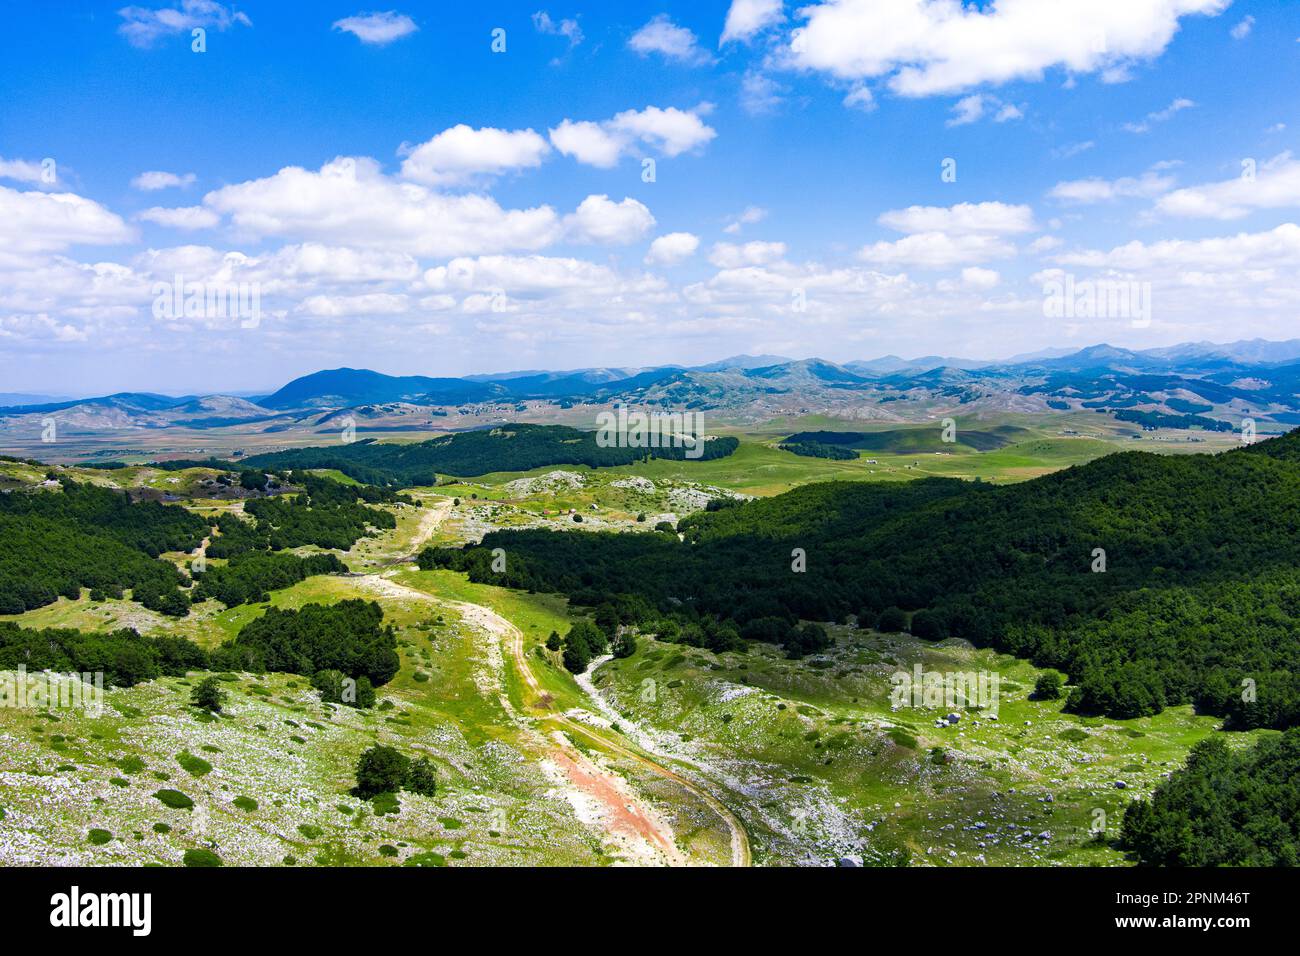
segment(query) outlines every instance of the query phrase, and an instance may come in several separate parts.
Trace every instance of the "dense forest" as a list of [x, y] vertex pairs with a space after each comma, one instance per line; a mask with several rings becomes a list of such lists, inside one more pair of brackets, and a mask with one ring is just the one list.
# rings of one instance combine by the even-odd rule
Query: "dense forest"
[[181, 616], [188, 612], [189, 601], [182, 589], [189, 581], [174, 565], [156, 559], [162, 552], [194, 550], [208, 533], [207, 521], [183, 509], [152, 502], [132, 503], [124, 492], [62, 480], [60, 490], [14, 491], [0, 495], [0, 613], [18, 613], [54, 602], [59, 597], [79, 598], [81, 587], [119, 598], [128, 588], [139, 602], [154, 611]]
[[256, 498], [245, 502], [244, 512], [255, 520], [249, 522], [233, 516], [222, 516], [217, 519], [218, 536], [209, 544], [208, 555], [214, 558], [234, 557], [252, 551], [275, 551], [311, 545], [329, 549], [347, 550], [373, 529], [394, 529], [397, 520], [390, 512], [368, 506], [362, 502], [392, 502], [413, 503], [411, 499], [380, 488], [348, 485], [323, 477], [305, 473], [292, 478], [303, 490], [299, 495]]
[[208, 656], [204, 650], [186, 639], [168, 636], [144, 637], [131, 630], [121, 630], [111, 633], [88, 633], [73, 629], [24, 629], [8, 622], [0, 622], [0, 670], [13, 670], [22, 665], [30, 673], [47, 670], [62, 674], [102, 673], [107, 686], [129, 686], [161, 676], [181, 676], [191, 669], [205, 669], [208, 665]]
[[[595, 433], [562, 426], [513, 424], [489, 429], [457, 433], [418, 443], [378, 443], [367, 439], [340, 446], [296, 449], [245, 458], [243, 465], [271, 470], [333, 468], [359, 481], [382, 487], [406, 487], [435, 484], [438, 473], [466, 478], [501, 471], [522, 471], [559, 464], [586, 465], [593, 468], [626, 465], [649, 458], [686, 460], [686, 448], [600, 447]], [[698, 460], [707, 460], [729, 456], [738, 447], [738, 439], [728, 437], [707, 439]]]
[[327, 671], [365, 683], [364, 689], [388, 683], [400, 668], [393, 628], [383, 625], [383, 611], [377, 603], [355, 599], [328, 605], [309, 604], [298, 610], [269, 609], [265, 615], [246, 624], [235, 638], [210, 653], [187, 639], [167, 635], [143, 636], [128, 628], [109, 633], [90, 633], [72, 629], [26, 629], [9, 622], [0, 622], [0, 670], [13, 670], [22, 664], [30, 674], [47, 669], [59, 673], [103, 673], [106, 686], [129, 686], [161, 676], [182, 676], [192, 670], [280, 671], [313, 677]]
[[[1192, 703], [1241, 727], [1300, 725], [1300, 683], [1292, 674], [1300, 639], [1300, 431], [1218, 456], [1163, 456], [1137, 452], [1117, 454], [1020, 484], [1000, 487], [951, 479], [927, 479], [902, 485], [849, 482], [809, 485], [779, 496], [689, 516], [678, 526], [684, 541], [668, 534], [496, 532], [464, 550], [427, 549], [420, 564], [461, 568], [474, 579], [539, 591], [561, 591], [584, 605], [622, 607], [626, 623], [690, 625], [709, 619], [734, 622], [742, 634], [787, 645], [798, 621], [857, 620], [872, 625], [887, 609], [924, 610], [925, 637], [956, 635], [1066, 672], [1073, 686], [1067, 705], [1074, 711], [1129, 717], [1155, 713], [1169, 705]], [[491, 571], [491, 549], [504, 547], [510, 558], [505, 573]]]
[[1185, 766], [1157, 788], [1149, 801], [1135, 800], [1125, 812], [1120, 843], [1137, 857], [1139, 864], [1157, 866], [1300, 866], [1300, 756], [1300, 729], [1292, 729], [1279, 736], [1262, 739], [1253, 748], [1233, 753], [1221, 738], [1209, 738], [1194, 747]]
[[856, 450], [839, 445], [828, 444], [812, 441], [779, 443], [778, 448], [803, 457], [813, 457], [834, 460], [852, 460], [858, 458], [859, 454]]
[[383, 685], [395, 676], [400, 666], [395, 634], [391, 626], [383, 626], [383, 612], [378, 603], [351, 598], [331, 605], [308, 604], [297, 610], [268, 609], [264, 615], [246, 624], [235, 638], [212, 653], [212, 668], [255, 672], [272, 671], [295, 673], [311, 677], [323, 671], [337, 671], [350, 678], [366, 677], [373, 686]]
[[195, 573], [196, 584], [191, 597], [195, 603], [212, 597], [229, 607], [242, 604], [264, 602], [270, 599], [269, 592], [291, 586], [313, 575], [344, 573], [348, 569], [336, 555], [326, 553], [300, 557], [294, 554], [253, 551], [235, 556], [225, 565], [213, 565], [201, 574]]
[[[345, 551], [373, 529], [394, 529], [397, 521], [389, 511], [369, 506], [375, 503], [413, 503], [411, 499], [380, 488], [350, 485], [310, 474], [294, 477], [301, 494], [249, 499], [244, 506], [252, 521], [228, 514], [215, 518], [215, 536], [208, 520], [177, 505], [132, 501], [126, 492], [62, 479], [59, 489], [16, 490], [0, 495], [0, 613], [16, 614], [52, 603], [62, 596], [75, 600], [88, 587], [94, 600], [131, 598], [151, 610], [174, 616], [187, 615], [191, 602], [213, 597], [229, 605], [264, 600], [267, 593], [314, 575], [344, 572], [345, 567], [335, 556], [274, 553], [308, 545]], [[189, 576], [159, 557], [160, 553], [194, 551], [211, 535], [205, 556], [230, 561]]]

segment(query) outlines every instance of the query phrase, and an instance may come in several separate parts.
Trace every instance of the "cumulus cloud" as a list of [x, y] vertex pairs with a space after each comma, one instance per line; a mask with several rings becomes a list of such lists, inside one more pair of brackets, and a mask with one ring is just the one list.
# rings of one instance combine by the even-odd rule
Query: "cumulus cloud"
[[206, 194], [204, 205], [231, 218], [236, 227], [254, 236], [279, 236], [368, 247], [401, 248], [418, 255], [441, 256], [518, 249], [539, 249], [560, 238], [559, 216], [547, 205], [527, 209], [505, 210], [491, 197], [476, 195], [444, 195], [417, 184], [397, 181], [383, 175], [374, 159], [342, 157], [325, 164], [318, 172], [289, 166], [270, 176], [224, 187]]
[[213, 0], [182, 0], [178, 5], [153, 8], [138, 6], [128, 6], [117, 11], [122, 20], [117, 30], [131, 45], [141, 48], [151, 47], [161, 38], [181, 34], [189, 34], [196, 28], [226, 30], [236, 25], [252, 26], [251, 20], [244, 14]]
[[731, 41], [749, 41], [757, 34], [783, 20], [783, 0], [732, 0], [726, 18], [723, 32], [720, 41], [720, 46]]
[[757, 266], [769, 264], [783, 259], [787, 250], [786, 244], [779, 242], [753, 241], [745, 244], [735, 244], [723, 242], [714, 244], [709, 255], [709, 262], [720, 269], [737, 269], [746, 266]]
[[1230, 33], [1233, 39], [1240, 40], [1245, 39], [1251, 32], [1256, 19], [1252, 16], [1249, 14], [1231, 28]]
[[14, 159], [9, 161], [0, 156], [0, 179], [36, 184], [44, 183], [48, 177], [45, 166], [41, 162]]
[[453, 292], [506, 290], [515, 295], [534, 295], [579, 289], [614, 288], [618, 282], [617, 274], [608, 267], [577, 258], [533, 255], [529, 256], [499, 256], [459, 257], [442, 266], [431, 268], [424, 273], [424, 281], [429, 288], [437, 291], [448, 290]]
[[1112, 180], [1094, 177], [1057, 183], [1048, 194], [1050, 198], [1073, 204], [1090, 204], [1112, 201], [1123, 198], [1151, 198], [1167, 192], [1173, 187], [1175, 180], [1172, 176], [1162, 174], [1155, 170], [1150, 170], [1137, 177], [1123, 177]]
[[605, 244], [626, 244], [640, 240], [655, 224], [655, 219], [646, 206], [635, 199], [625, 198], [616, 204], [604, 194], [588, 196], [564, 221], [566, 238], [575, 242]]
[[152, 207], [136, 214], [135, 218], [171, 228], [182, 230], [194, 230], [215, 227], [220, 221], [220, 217], [210, 209], [200, 206], [174, 208]]
[[1156, 204], [1155, 211], [1168, 216], [1228, 220], [1241, 218], [1256, 210], [1300, 207], [1300, 164], [1288, 150], [1271, 158], [1256, 168], [1252, 161], [1246, 161], [1241, 175], [1224, 181], [1176, 190], [1161, 197]]
[[0, 247], [10, 252], [27, 252], [60, 250], [76, 244], [105, 245], [128, 242], [134, 238], [134, 232], [121, 218], [96, 202], [71, 193], [23, 192], [0, 186]]
[[551, 149], [545, 139], [531, 129], [511, 131], [488, 127], [477, 129], [460, 123], [438, 134], [426, 142], [415, 146], [406, 146], [401, 150], [406, 156], [401, 168], [401, 175], [409, 180], [435, 186], [463, 185], [479, 177], [490, 177], [509, 171], [540, 166]]
[[859, 259], [879, 265], [899, 267], [910, 266], [933, 270], [949, 268], [958, 265], [1012, 257], [1015, 253], [1014, 245], [991, 235], [950, 235], [938, 232], [925, 232], [909, 235], [896, 241], [880, 241], [863, 247], [859, 252]]
[[1149, 243], [1135, 240], [1107, 251], [1089, 250], [1059, 255], [1055, 260], [1061, 264], [1127, 270], [1147, 270], [1163, 268], [1208, 270], [1217, 272], [1248, 268], [1262, 269], [1281, 265], [1300, 266], [1300, 227], [1294, 223], [1285, 223], [1269, 231], [1195, 240], [1170, 239]]
[[689, 29], [676, 25], [667, 14], [660, 14], [654, 17], [631, 36], [628, 42], [629, 48], [644, 56], [655, 52], [670, 60], [693, 66], [711, 63], [713, 58], [700, 46], [694, 33]]
[[961, 269], [961, 279], [966, 285], [981, 289], [990, 289], [998, 285], [1000, 281], [1000, 275], [997, 271], [973, 266]]
[[877, 219], [880, 224], [900, 232], [911, 233], [941, 231], [953, 234], [983, 233], [1005, 235], [1029, 232], [1035, 229], [1033, 213], [1029, 206], [1004, 204], [1000, 202], [962, 203], [949, 207], [915, 206], [883, 212]]
[[987, 112], [992, 111], [994, 121], [1000, 123], [1022, 118], [1023, 114], [1022, 110], [1014, 104], [1004, 102], [993, 96], [986, 94], [973, 94], [960, 99], [952, 108], [953, 116], [945, 124], [950, 127], [965, 125], [976, 122], [985, 116]]
[[332, 26], [334, 30], [353, 34], [365, 45], [384, 46], [419, 30], [415, 22], [407, 15], [391, 11], [355, 15], [335, 21]]
[[703, 146], [716, 136], [716, 131], [700, 120], [699, 110], [690, 111], [650, 106], [641, 111], [627, 110], [603, 122], [564, 120], [549, 132], [550, 142], [561, 153], [585, 164], [610, 169], [639, 143], [652, 146], [662, 155], [670, 158]]
[[1015, 248], [1005, 237], [1033, 231], [1036, 227], [1031, 207], [993, 202], [963, 203], [950, 207], [916, 206], [886, 211], [876, 220], [882, 225], [907, 234], [904, 238], [892, 241], [881, 241], [864, 246], [858, 254], [862, 260], [880, 265], [900, 267], [909, 265], [924, 269], [941, 269], [1014, 256]]
[[644, 261], [648, 265], [672, 266], [680, 263], [694, 255], [700, 244], [699, 238], [691, 233], [683, 232], [674, 232], [657, 237], [651, 244]]
[[394, 315], [406, 313], [410, 307], [409, 299], [406, 295], [390, 293], [371, 293], [349, 296], [329, 295], [313, 295], [303, 300], [296, 309], [299, 313], [314, 316], [329, 317], [379, 315]]
[[985, 84], [1040, 79], [1046, 70], [1059, 67], [1072, 73], [1123, 70], [1127, 65], [1160, 56], [1174, 37], [1183, 18], [1194, 14], [1217, 15], [1228, 6], [1228, 0], [1059, 0], [1046, 4], [1005, 1], [979, 6], [942, 0], [822, 0], [797, 11], [805, 23], [793, 31], [784, 50], [784, 60], [794, 68], [821, 72], [845, 81], [884, 77], [890, 88], [906, 97], [958, 92]]

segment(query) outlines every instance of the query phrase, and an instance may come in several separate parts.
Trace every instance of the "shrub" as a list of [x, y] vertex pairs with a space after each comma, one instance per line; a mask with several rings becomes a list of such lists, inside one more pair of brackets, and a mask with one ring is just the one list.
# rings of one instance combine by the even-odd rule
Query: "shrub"
[[378, 745], [365, 750], [359, 759], [356, 770], [356, 795], [369, 799], [381, 793], [394, 793], [406, 783], [410, 769], [410, 760], [394, 748]]
[[181, 809], [188, 810], [193, 808], [193, 801], [188, 796], [181, 792], [173, 789], [161, 789], [154, 793], [154, 797], [167, 806], [174, 809]]
[[405, 784], [405, 789], [424, 796], [434, 796], [436, 792], [436, 772], [433, 765], [427, 758], [422, 757], [411, 762]]
[[1060, 674], [1054, 671], [1047, 671], [1039, 676], [1035, 684], [1034, 697], [1041, 700], [1058, 700], [1062, 695], [1063, 682]]
[[187, 867], [202, 868], [221, 867], [223, 863], [219, 856], [207, 849], [191, 849], [186, 851], [183, 856], [183, 865]]
[[231, 802], [235, 807], [245, 812], [255, 812], [258, 808], [259, 804], [256, 800], [245, 796], [238, 796]]
[[210, 675], [194, 687], [191, 693], [191, 701], [193, 705], [210, 713], [221, 713], [226, 696], [217, 678]]
[[97, 846], [106, 844], [112, 840], [112, 833], [103, 829], [93, 828], [89, 830], [87, 837], [89, 843]]
[[876, 629], [885, 633], [900, 633], [907, 630], [907, 616], [899, 607], [888, 607], [880, 616], [876, 624]]
[[911, 633], [920, 639], [934, 641], [941, 640], [948, 636], [948, 629], [946, 621], [942, 614], [931, 610], [919, 610], [912, 616], [911, 625]]
[[213, 769], [211, 763], [186, 751], [185, 751], [177, 755], [177, 762], [190, 774], [195, 777], [200, 777], [209, 773]]

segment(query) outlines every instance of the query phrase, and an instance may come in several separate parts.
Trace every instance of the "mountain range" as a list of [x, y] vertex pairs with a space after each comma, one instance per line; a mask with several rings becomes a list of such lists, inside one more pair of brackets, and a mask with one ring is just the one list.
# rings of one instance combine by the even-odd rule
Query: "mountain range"
[[755, 420], [775, 415], [824, 411], [864, 420], [904, 421], [939, 407], [969, 411], [1130, 410], [1129, 414], [1237, 416], [1254, 415], [1283, 424], [1300, 424], [1300, 339], [1274, 343], [1256, 339], [1225, 344], [1195, 343], [1137, 351], [1102, 344], [1071, 351], [1056, 349], [995, 362], [931, 356], [908, 360], [893, 355], [839, 364], [816, 358], [796, 360], [774, 355], [741, 355], [699, 366], [607, 367], [560, 371], [532, 370], [460, 377], [395, 376], [365, 369], [338, 368], [302, 376], [263, 396], [203, 395], [167, 396], [149, 392], [129, 392], [89, 398], [30, 402], [20, 400], [0, 409], [0, 429], [51, 417], [71, 430], [259, 425], [266, 431], [323, 426], [345, 410], [366, 422], [387, 422], [390, 430], [428, 428], [446, 409], [482, 413], [523, 412], [530, 402], [570, 409], [573, 405], [618, 402], [674, 408], [722, 410]]

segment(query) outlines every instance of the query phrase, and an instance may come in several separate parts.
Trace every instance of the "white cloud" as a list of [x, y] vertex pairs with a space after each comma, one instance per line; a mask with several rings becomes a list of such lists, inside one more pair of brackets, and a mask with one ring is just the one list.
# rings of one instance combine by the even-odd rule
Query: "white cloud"
[[869, 112], [875, 109], [876, 105], [873, 93], [866, 85], [857, 85], [846, 94], [842, 102], [845, 107], [858, 109], [864, 112]]
[[644, 260], [647, 265], [673, 266], [682, 262], [694, 255], [700, 243], [699, 238], [691, 233], [683, 232], [674, 232], [656, 238], [652, 243]]
[[600, 168], [611, 168], [617, 165], [628, 142], [625, 136], [619, 135], [600, 123], [589, 121], [573, 121], [566, 119], [548, 133], [552, 144], [559, 152], [582, 163]]
[[564, 221], [566, 236], [570, 241], [603, 244], [628, 244], [642, 238], [655, 224], [655, 219], [646, 206], [635, 199], [625, 198], [617, 204], [603, 195], [589, 195]]
[[1197, 105], [1192, 100], [1185, 98], [1176, 98], [1165, 109], [1149, 113], [1141, 122], [1132, 122], [1124, 124], [1124, 129], [1139, 134], [1148, 132], [1154, 124], [1166, 122], [1179, 112]]
[[147, 48], [163, 37], [181, 34], [189, 35], [194, 28], [225, 30], [237, 25], [252, 26], [250, 19], [244, 14], [213, 0], [182, 0], [179, 4], [169, 7], [150, 8], [139, 6], [128, 6], [117, 11], [123, 21], [117, 28], [132, 46]]
[[581, 259], [534, 255], [525, 257], [505, 256], [460, 257], [425, 272], [423, 281], [432, 290], [477, 291], [507, 290], [514, 295], [534, 295], [580, 289], [608, 289], [617, 286], [618, 276], [610, 268]]
[[401, 149], [406, 156], [401, 168], [401, 175], [406, 179], [434, 186], [463, 185], [480, 176], [495, 176], [507, 171], [540, 166], [550, 149], [545, 139], [531, 129], [513, 131], [491, 128], [475, 129], [460, 123], [438, 134], [423, 144]]
[[6, 160], [0, 156], [0, 179], [37, 184], [43, 183], [46, 178], [45, 167], [40, 162], [24, 160]]
[[1058, 159], [1068, 159], [1087, 151], [1095, 148], [1095, 141], [1089, 140], [1064, 145], [1052, 150], [1052, 157]]
[[141, 191], [158, 191], [166, 188], [181, 187], [186, 187], [193, 184], [197, 178], [194, 173], [179, 174], [163, 171], [146, 171], [135, 177], [131, 182], [132, 187]]
[[1218, 15], [1229, 0], [1054, 0], [1050, 4], [1007, 0], [978, 7], [946, 0], [824, 0], [797, 11], [806, 22], [791, 34], [784, 56], [789, 65], [851, 80], [885, 77], [891, 89], [908, 97], [957, 92], [988, 83], [1040, 79], [1045, 70], [1058, 67], [1076, 73], [1123, 69], [1126, 65], [1161, 55], [1178, 30], [1180, 18], [1194, 14]]
[[970, 124], [984, 117], [988, 110], [996, 109], [993, 118], [995, 122], [1002, 123], [1023, 117], [1022, 109], [1013, 104], [1004, 102], [989, 94], [973, 94], [959, 100], [952, 108], [953, 117], [945, 124], [950, 127]]
[[122, 219], [96, 202], [71, 193], [22, 192], [0, 186], [0, 248], [10, 252], [28, 252], [60, 250], [76, 244], [103, 245], [128, 242], [134, 238], [134, 232]]
[[783, 0], [732, 0], [726, 19], [719, 46], [731, 41], [748, 41], [760, 32], [778, 23], [783, 19]]
[[1176, 190], [1160, 198], [1155, 207], [1156, 211], [1169, 216], [1228, 220], [1241, 218], [1256, 210], [1300, 207], [1300, 164], [1288, 150], [1255, 167], [1253, 163], [1238, 176], [1224, 181]]
[[782, 104], [785, 88], [765, 73], [750, 69], [742, 76], [740, 101], [743, 109], [752, 115], [761, 115], [773, 112]]
[[253, 236], [280, 236], [357, 246], [401, 249], [417, 255], [442, 256], [519, 249], [538, 249], [558, 240], [561, 230], [558, 217], [550, 206], [506, 211], [491, 197], [476, 195], [447, 196], [416, 184], [397, 181], [383, 175], [374, 159], [339, 157], [316, 171], [290, 166], [271, 176], [224, 187], [207, 194], [203, 202], [211, 209], [230, 216], [237, 227]]
[[568, 40], [570, 50], [579, 45], [583, 42], [584, 36], [578, 23], [575, 19], [562, 19], [558, 22], [553, 20], [546, 11], [539, 11], [532, 14], [532, 21], [536, 30], [541, 33], [549, 35], [562, 36]]
[[1057, 248], [1063, 245], [1063, 240], [1056, 236], [1048, 235], [1044, 235], [1039, 237], [1029, 244], [1028, 249], [1031, 253], [1038, 254]]
[[363, 43], [370, 45], [384, 46], [419, 30], [418, 26], [409, 16], [395, 11], [389, 11], [355, 15], [335, 21], [331, 27], [335, 30], [353, 34]]
[[723, 230], [726, 234], [737, 234], [742, 231], [744, 226], [755, 224], [765, 219], [768, 214], [767, 210], [761, 207], [749, 205], [739, 214], [729, 218], [728, 223]]
[[862, 248], [857, 255], [864, 261], [885, 266], [912, 266], [924, 269], [943, 269], [967, 263], [975, 263], [1014, 256], [1015, 248], [1009, 243], [994, 236], [977, 234], [952, 236], [941, 232], [925, 232], [909, 235], [895, 241], [880, 241]]
[[673, 107], [665, 108], [650, 106], [642, 110], [627, 110], [604, 122], [565, 120], [549, 132], [551, 144], [561, 153], [585, 164], [610, 169], [639, 142], [653, 146], [663, 155], [670, 158], [703, 146], [716, 136], [716, 132], [699, 118], [698, 111], [684, 111]]
[[136, 214], [135, 219], [151, 222], [171, 228], [183, 230], [195, 230], [215, 227], [220, 221], [220, 217], [210, 209], [200, 206], [174, 208], [152, 207]]
[[990, 289], [998, 285], [1001, 277], [997, 271], [973, 266], [961, 269], [961, 279], [966, 285], [981, 289]]
[[715, 243], [709, 254], [709, 262], [720, 269], [737, 269], [747, 266], [760, 266], [776, 262], [784, 258], [788, 247], [782, 242], [753, 241], [745, 244]]
[[986, 106], [986, 97], [982, 94], [973, 94], [958, 101], [952, 108], [953, 118], [949, 119], [946, 124], [951, 127], [970, 124], [980, 119], [984, 114]]
[[655, 52], [667, 58], [687, 65], [705, 65], [713, 59], [698, 43], [695, 34], [688, 29], [675, 24], [666, 13], [654, 17], [632, 35], [628, 42], [629, 48], [644, 56]]
[[1111, 201], [1123, 198], [1151, 198], [1167, 192], [1173, 187], [1175, 180], [1172, 176], [1161, 175], [1152, 169], [1137, 177], [1122, 177], [1111, 181], [1096, 177], [1057, 183], [1048, 194], [1051, 198], [1073, 204], [1088, 204]]
[[323, 317], [382, 315], [395, 315], [407, 313], [410, 307], [408, 297], [402, 294], [384, 293], [369, 293], [355, 296], [322, 295], [313, 295], [303, 300], [295, 311], [303, 314]]
[[1216, 272], [1244, 269], [1262, 269], [1281, 265], [1300, 266], [1300, 227], [1294, 223], [1285, 223], [1269, 231], [1195, 240], [1164, 240], [1148, 244], [1136, 240], [1108, 251], [1090, 250], [1058, 256], [1056, 261], [1064, 265], [1131, 270], [1174, 269], [1184, 270], [1193, 268]]
[[950, 207], [916, 206], [886, 211], [876, 219], [882, 225], [908, 234], [903, 238], [893, 241], [880, 241], [863, 247], [858, 254], [862, 260], [885, 266], [913, 266], [923, 269], [941, 269], [1015, 256], [1016, 249], [1003, 237], [1030, 232], [1036, 229], [1032, 209], [1025, 205], [1013, 205], [993, 201], [980, 203], [961, 203]]
[[1013, 205], [995, 202], [961, 203], [950, 207], [916, 206], [886, 211], [877, 218], [880, 224], [904, 233], [941, 232], [957, 235], [979, 233], [1007, 235], [1029, 232], [1035, 229], [1032, 209], [1026, 205]]
[[1254, 16], [1248, 15], [1231, 28], [1230, 33], [1233, 39], [1239, 40], [1244, 39], [1251, 33], [1255, 20]]

